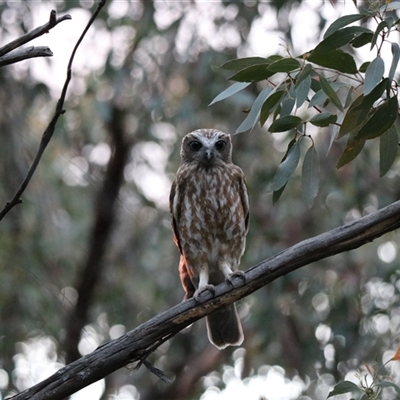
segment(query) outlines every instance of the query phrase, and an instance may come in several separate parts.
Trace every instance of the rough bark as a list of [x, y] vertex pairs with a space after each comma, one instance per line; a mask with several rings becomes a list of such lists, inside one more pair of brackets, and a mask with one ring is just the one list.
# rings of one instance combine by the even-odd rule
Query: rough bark
[[333, 255], [354, 249], [366, 244], [383, 235], [398, 228], [400, 224], [400, 200], [390, 205], [358, 220], [324, 233], [313, 238], [305, 240], [252, 267], [245, 272], [245, 280], [239, 277], [234, 280], [235, 287], [226, 281], [215, 288], [215, 295], [205, 291], [199, 304], [193, 299], [188, 300], [158, 315], [119, 338], [100, 347], [92, 353], [64, 367], [47, 379], [29, 389], [14, 396], [12, 400], [50, 400], [63, 399], [94, 382], [103, 378], [112, 372], [128, 364], [136, 363], [137, 367], [146, 362], [146, 358], [161, 344], [192, 323], [208, 314], [217, 308], [240, 299], [248, 295], [277, 278], [306, 265]]

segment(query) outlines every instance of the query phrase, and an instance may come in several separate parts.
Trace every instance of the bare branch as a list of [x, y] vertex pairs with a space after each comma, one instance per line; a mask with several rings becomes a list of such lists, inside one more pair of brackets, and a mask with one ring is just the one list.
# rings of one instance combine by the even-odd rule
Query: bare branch
[[92, 353], [64, 367], [47, 379], [27, 390], [18, 394], [10, 399], [17, 400], [60, 400], [72, 394], [94, 382], [103, 378], [114, 371], [130, 363], [135, 363], [138, 368], [158, 346], [192, 323], [220, 307], [238, 300], [252, 293], [261, 287], [282, 276], [301, 267], [324, 258], [359, 247], [383, 235], [400, 227], [400, 200], [382, 209], [358, 220], [299, 243], [289, 248], [251, 268], [245, 272], [246, 283], [240, 277], [235, 283], [239, 284], [234, 289], [227, 281], [215, 287], [215, 295], [205, 292], [199, 304], [193, 299], [183, 302], [151, 319], [119, 338], [100, 347]]
[[56, 16], [56, 10], [51, 10], [50, 17], [48, 22], [42, 26], [38, 27], [4, 46], [0, 48], [0, 57], [19, 47], [40, 36], [48, 32], [59, 23], [63, 21], [72, 19], [70, 15], [68, 14], [58, 18]]
[[[13, 207], [22, 202], [21, 197], [29, 183], [53, 134], [55, 129], [56, 124], [60, 116], [65, 112], [63, 108], [67, 91], [72, 75], [72, 64], [77, 50], [83, 39], [99, 13], [106, 3], [106, 0], [101, 0], [98, 5], [77, 42], [71, 54], [67, 69], [67, 76], [59, 99], [53, 117], [42, 136], [38, 151], [32, 164], [24, 180], [14, 196], [5, 206], [0, 212], [0, 222], [4, 217]], [[55, 19], [55, 13], [52, 12], [49, 23], [48, 23], [50, 27], [60, 19]]]
[[15, 50], [1, 57], [0, 58], [0, 67], [18, 62], [27, 59], [37, 57], [48, 57], [53, 55], [53, 54], [49, 47], [45, 46], [37, 46], [35, 47], [31, 46], [31, 47], [20, 49]]

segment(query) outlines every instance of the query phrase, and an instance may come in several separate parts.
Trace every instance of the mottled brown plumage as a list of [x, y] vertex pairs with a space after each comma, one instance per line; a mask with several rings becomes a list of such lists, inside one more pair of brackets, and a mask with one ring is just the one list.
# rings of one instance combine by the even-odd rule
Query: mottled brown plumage
[[[232, 148], [230, 135], [214, 129], [201, 129], [190, 133], [183, 138], [181, 149], [181, 163], [172, 186], [170, 196], [170, 207], [175, 241], [181, 253], [179, 268], [182, 285], [186, 293], [185, 299], [192, 297], [199, 299], [199, 295], [205, 290], [213, 290], [213, 286], [222, 282], [238, 270], [240, 260], [245, 248], [245, 239], [248, 228], [249, 206], [244, 174], [240, 168], [231, 162]], [[240, 345], [243, 340], [243, 333], [235, 305], [229, 305], [214, 312], [207, 317], [208, 336], [211, 342], [217, 347], [222, 349], [230, 345]]]

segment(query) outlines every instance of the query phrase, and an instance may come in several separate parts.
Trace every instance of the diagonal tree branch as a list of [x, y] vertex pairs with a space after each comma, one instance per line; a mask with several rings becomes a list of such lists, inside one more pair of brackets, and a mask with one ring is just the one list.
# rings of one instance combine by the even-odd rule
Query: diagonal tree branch
[[[32, 164], [24, 180], [17, 191], [14, 196], [5, 206], [0, 212], [0, 221], [4, 218], [7, 213], [14, 207], [22, 202], [21, 196], [27, 187], [36, 169], [47, 146], [53, 135], [58, 118], [66, 111], [63, 108], [67, 91], [72, 75], [72, 65], [77, 51], [83, 39], [99, 13], [106, 3], [106, 0], [101, 0], [82, 33], [75, 46], [71, 54], [67, 68], [67, 76], [62, 91], [61, 95], [57, 103], [54, 114], [50, 122], [42, 136], [38, 151]], [[56, 24], [58, 20], [56, 19], [54, 10], [51, 14], [49, 23], [40, 28], [37, 28], [38, 32], [34, 36], [36, 38], [45, 26], [48, 30], [51, 23]], [[54, 21], [52, 22], [52, 17]]]
[[92, 353], [64, 367], [47, 379], [27, 390], [18, 394], [10, 399], [17, 400], [60, 400], [72, 394], [94, 382], [103, 378], [112, 372], [130, 363], [136, 363], [137, 369], [158, 346], [192, 323], [225, 304], [232, 303], [252, 293], [261, 287], [282, 276], [301, 267], [336, 254], [351, 250], [361, 246], [383, 235], [400, 227], [400, 200], [390, 205], [358, 220], [301, 242], [287, 249], [251, 268], [245, 272], [246, 283], [239, 277], [234, 281], [238, 286], [234, 288], [227, 281], [215, 287], [215, 295], [206, 292], [202, 295], [201, 304], [192, 299], [179, 304], [144, 323], [121, 337], [100, 347]]
[[20, 37], [0, 48], [0, 57], [38, 37], [44, 34], [49, 32], [49, 30], [53, 28], [58, 24], [63, 21], [72, 19], [70, 15], [68, 14], [58, 18], [56, 16], [56, 10], [51, 10], [49, 21], [45, 24], [31, 31]]

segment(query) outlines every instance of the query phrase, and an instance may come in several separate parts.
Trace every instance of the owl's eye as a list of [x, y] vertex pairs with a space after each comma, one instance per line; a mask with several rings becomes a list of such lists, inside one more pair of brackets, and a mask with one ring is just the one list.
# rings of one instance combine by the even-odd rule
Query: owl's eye
[[215, 143], [215, 148], [219, 151], [225, 150], [224, 149], [226, 145], [226, 142], [224, 140], [220, 140]]
[[192, 141], [189, 144], [190, 149], [195, 152], [199, 151], [202, 147], [202, 143], [198, 141], [194, 141], [196, 140]]

